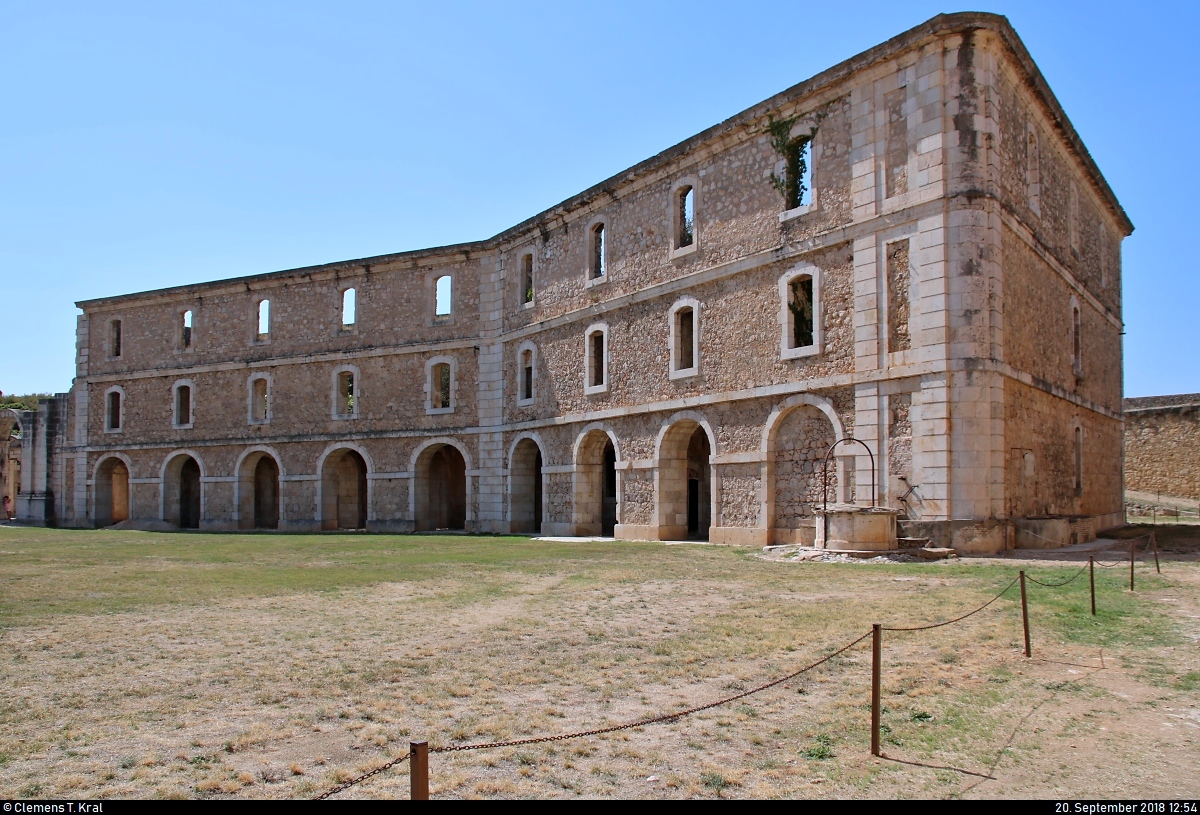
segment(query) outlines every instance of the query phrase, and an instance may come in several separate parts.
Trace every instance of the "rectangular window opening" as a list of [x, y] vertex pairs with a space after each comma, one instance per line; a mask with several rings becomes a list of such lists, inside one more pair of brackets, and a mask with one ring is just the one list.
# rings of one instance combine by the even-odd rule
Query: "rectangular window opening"
[[452, 279], [450, 275], [445, 275], [438, 278], [435, 285], [436, 293], [435, 315], [440, 317], [452, 315]]
[[110, 333], [111, 356], [115, 358], [122, 356], [122, 320], [113, 320], [111, 324]]
[[347, 371], [339, 373], [338, 378], [338, 414], [345, 416], [353, 415], [355, 408], [354, 385], [354, 373]]
[[187, 349], [191, 347], [193, 334], [192, 327], [193, 314], [191, 310], [187, 310], [182, 313], [180, 326], [181, 330], [181, 345], [183, 349]]
[[791, 317], [792, 327], [792, 348], [811, 347], [814, 343], [813, 281], [811, 276], [805, 275], [791, 282], [788, 305]]
[[114, 391], [108, 394], [108, 420], [107, 427], [111, 430], [119, 430], [121, 426], [121, 393]]
[[442, 363], [434, 366], [432, 373], [433, 384], [432, 404], [435, 409], [448, 409], [451, 405], [451, 368], [449, 364]]
[[270, 301], [266, 299], [260, 301], [258, 305], [257, 324], [257, 334], [259, 338], [264, 338], [269, 335], [270, 327]]
[[597, 279], [606, 275], [606, 261], [605, 228], [604, 224], [597, 224], [592, 231], [591, 279]]
[[1072, 309], [1072, 353], [1073, 369], [1076, 374], [1080, 374], [1082, 370], [1081, 359], [1081, 337], [1080, 314], [1079, 308]]
[[191, 388], [185, 385], [177, 387], [176, 394], [176, 424], [181, 426], [191, 424]]
[[532, 400], [533, 396], [533, 368], [532, 351], [526, 350], [522, 355], [522, 400]]
[[259, 422], [265, 422], [267, 418], [267, 409], [268, 393], [267, 380], [263, 378], [255, 379], [252, 386], [252, 416], [254, 421]]
[[679, 310], [678, 317], [678, 353], [677, 370], [685, 370], [693, 368], [695, 363], [694, 356], [694, 310], [690, 308]]
[[356, 321], [356, 290], [353, 288], [348, 288], [343, 292], [342, 303], [342, 323], [343, 327], [350, 327], [355, 325]]
[[534, 299], [533, 258], [532, 254], [526, 254], [522, 258], [523, 303], [532, 303]]
[[694, 190], [690, 185], [680, 190], [679, 199], [679, 221], [678, 230], [679, 238], [677, 249], [692, 245], [694, 241]]
[[1082, 458], [1083, 454], [1082, 437], [1082, 429], [1077, 427], [1075, 430], [1074, 449], [1074, 469], [1075, 473], [1074, 484], [1074, 488], [1076, 495], [1082, 495]]
[[591, 338], [591, 379], [590, 384], [594, 387], [603, 386], [605, 383], [604, 358], [604, 336], [602, 332], [595, 332]]
[[811, 147], [812, 141], [809, 135], [789, 141], [784, 158], [784, 190], [786, 209], [791, 210], [811, 203]]

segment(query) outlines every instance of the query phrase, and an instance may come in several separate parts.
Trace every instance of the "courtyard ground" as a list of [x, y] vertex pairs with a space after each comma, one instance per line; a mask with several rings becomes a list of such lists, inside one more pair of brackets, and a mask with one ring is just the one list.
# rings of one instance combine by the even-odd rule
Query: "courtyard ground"
[[[1023, 568], [1045, 583], [1071, 576], [1081, 565], [1077, 555], [971, 559], [909, 564], [772, 562], [750, 549], [599, 541], [574, 543], [466, 536], [256, 535], [0, 529], [0, 797], [308, 797], [403, 752], [414, 737], [436, 746], [553, 734], [604, 726], [719, 698], [795, 669], [868, 632], [872, 622], [903, 626], [947, 619], [993, 598]], [[884, 635], [884, 759], [869, 755], [870, 641], [781, 687], [671, 723], [545, 745], [431, 756], [430, 777], [433, 797], [1196, 797], [1200, 792], [1200, 653], [1200, 528], [1159, 526], [1164, 574], [1139, 564], [1136, 594], [1128, 591], [1128, 567], [1097, 568], [1098, 616], [1089, 615], [1086, 575], [1061, 589], [1030, 585], [1034, 660], [1024, 660], [1017, 589], [963, 622], [923, 632]], [[407, 797], [408, 771], [405, 764], [344, 792], [338, 797]]]

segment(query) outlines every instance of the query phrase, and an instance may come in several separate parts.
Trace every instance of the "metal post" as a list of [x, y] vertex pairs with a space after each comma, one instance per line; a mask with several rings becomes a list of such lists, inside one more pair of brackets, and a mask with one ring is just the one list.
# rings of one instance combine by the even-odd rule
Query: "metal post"
[[1135, 563], [1136, 542], [1132, 542], [1130, 548], [1130, 592], [1134, 591], [1135, 587], [1134, 567]]
[[1091, 597], [1091, 613], [1094, 617], [1096, 613], [1094, 574], [1094, 557], [1089, 555], [1089, 577]]
[[1026, 589], [1025, 570], [1020, 570], [1019, 575], [1021, 596], [1025, 649], [1025, 656], [1031, 659], [1031, 648]]
[[410, 741], [410, 800], [429, 800], [428, 765], [428, 745], [426, 741]]
[[874, 756], [881, 756], [880, 743], [881, 693], [880, 687], [881, 681], [881, 624], [873, 624], [872, 639], [872, 720], [871, 751]]
[[1156, 569], [1157, 574], [1161, 574], [1161, 570], [1159, 560], [1155, 533], [1152, 532], [1150, 538], [1152, 548], [1154, 553]]

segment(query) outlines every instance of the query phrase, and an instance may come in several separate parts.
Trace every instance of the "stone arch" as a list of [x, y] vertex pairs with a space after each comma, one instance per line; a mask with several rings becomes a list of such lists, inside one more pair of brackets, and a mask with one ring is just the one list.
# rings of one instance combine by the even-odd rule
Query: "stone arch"
[[[772, 411], [764, 428], [762, 440], [764, 468], [762, 483], [764, 498], [760, 510], [767, 525], [771, 543], [801, 543], [811, 545], [810, 535], [815, 535], [815, 523], [808, 520], [821, 502], [822, 464], [829, 446], [845, 436], [842, 424], [829, 400], [813, 394], [798, 394], [787, 399]], [[836, 504], [846, 500], [846, 469], [843, 456], [838, 456], [832, 478]]]
[[239, 458], [235, 467], [236, 479], [234, 486], [236, 520], [239, 529], [278, 529], [283, 516], [282, 486], [284, 473], [279, 454], [272, 447], [260, 445], [245, 450]]
[[463, 444], [452, 438], [444, 437], [429, 440], [418, 447], [412, 458], [413, 488], [410, 492], [415, 532], [439, 529], [466, 529], [468, 521], [472, 521], [470, 509], [471, 488], [467, 471], [471, 469], [469, 453]]
[[546, 461], [544, 442], [534, 433], [525, 432], [518, 435], [510, 447], [508, 459], [508, 493], [509, 497], [508, 512], [511, 532], [521, 532], [540, 533], [544, 514], [545, 477], [543, 469]]
[[160, 469], [160, 518], [180, 528], [199, 529], [203, 511], [203, 482], [205, 470], [201, 457], [192, 449], [174, 450], [166, 456]]
[[619, 447], [615, 433], [605, 425], [594, 423], [583, 427], [573, 447], [574, 472], [573, 483], [573, 512], [576, 535], [597, 535], [612, 536], [619, 521], [619, 509], [620, 481], [616, 465], [621, 460]]
[[369, 476], [374, 470], [370, 457], [359, 445], [344, 442], [331, 444], [318, 460], [318, 520], [323, 530], [347, 529], [364, 529], [370, 519], [371, 493], [371, 481]]
[[664, 423], [657, 436], [655, 457], [656, 467], [655, 488], [658, 537], [662, 540], [708, 539], [713, 517], [715, 491], [711, 459], [716, 451], [715, 434], [703, 415], [694, 411], [685, 411], [673, 415]]
[[124, 454], [110, 453], [98, 459], [93, 471], [93, 519], [96, 527], [107, 527], [129, 519], [131, 514], [130, 482], [132, 471], [130, 460]]

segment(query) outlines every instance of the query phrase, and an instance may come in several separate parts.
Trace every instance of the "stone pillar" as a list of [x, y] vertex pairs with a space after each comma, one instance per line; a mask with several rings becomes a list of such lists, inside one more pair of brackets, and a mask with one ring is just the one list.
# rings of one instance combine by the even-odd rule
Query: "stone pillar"
[[505, 271], [503, 258], [498, 255], [486, 255], [481, 259], [479, 300], [480, 338], [478, 361], [478, 422], [483, 431], [479, 436], [479, 459], [476, 465], [477, 479], [477, 516], [474, 523], [475, 531], [501, 533], [509, 532], [506, 495], [507, 466], [503, 434], [498, 430], [488, 432], [487, 427], [499, 428], [504, 422], [504, 344], [499, 338], [503, 329]]

